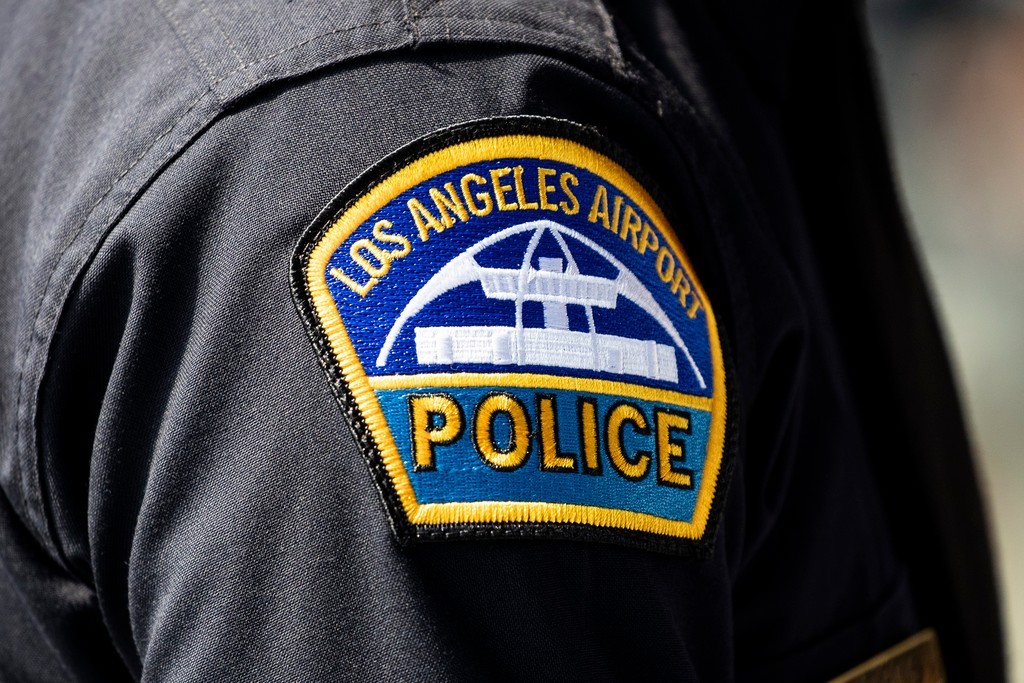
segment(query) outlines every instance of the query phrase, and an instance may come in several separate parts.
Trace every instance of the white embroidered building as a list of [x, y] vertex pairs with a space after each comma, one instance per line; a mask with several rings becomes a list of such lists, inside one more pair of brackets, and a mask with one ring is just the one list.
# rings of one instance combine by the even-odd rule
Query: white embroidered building
[[[594, 326], [594, 308], [615, 309], [621, 295], [649, 314], [668, 335], [683, 354], [701, 389], [706, 383], [673, 323], [639, 279], [610, 253], [578, 232], [549, 220], [530, 222], [504, 229], [473, 245], [439, 270], [412, 298], [391, 328], [375, 364], [382, 368], [394, 343], [406, 322], [439, 296], [462, 285], [478, 281], [487, 299], [515, 302], [515, 319], [513, 325], [453, 325], [414, 328], [417, 362], [423, 365], [447, 365], [458, 363], [543, 366], [591, 370], [678, 383], [679, 379], [675, 348], [651, 340], [599, 333]], [[480, 266], [474, 256], [515, 234], [533, 231], [521, 263], [515, 268], [496, 268]], [[581, 274], [566, 238], [592, 249], [616, 269], [618, 275], [613, 279]], [[549, 232], [559, 245], [563, 257], [540, 257], [538, 270], [530, 265], [543, 233]], [[523, 304], [529, 301], [543, 304], [543, 327], [524, 327]], [[588, 331], [569, 330], [568, 305], [581, 305], [586, 315]]]

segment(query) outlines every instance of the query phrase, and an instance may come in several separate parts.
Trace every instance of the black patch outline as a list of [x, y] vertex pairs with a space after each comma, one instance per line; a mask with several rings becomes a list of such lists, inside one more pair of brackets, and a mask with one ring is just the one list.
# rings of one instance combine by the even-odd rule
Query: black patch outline
[[557, 522], [520, 522], [413, 525], [408, 519], [377, 446], [349, 388], [315, 310], [304, 273], [313, 249], [326, 235], [335, 221], [373, 187], [420, 157], [446, 147], [484, 137], [521, 134], [561, 138], [581, 144], [613, 160], [642, 185], [663, 212], [670, 227], [680, 225], [672, 203], [646, 171], [636, 165], [631, 156], [593, 127], [553, 117], [526, 115], [478, 119], [443, 128], [400, 147], [359, 175], [339, 192], [304, 230], [293, 251], [290, 268], [290, 288], [294, 303], [336, 399], [376, 485], [397, 543], [404, 547], [417, 542], [462, 539], [506, 539], [523, 538], [604, 542], [700, 560], [712, 558], [739, 442], [735, 367], [724, 319], [726, 295], [715, 306], [724, 373], [725, 407], [725, 434], [717, 481], [701, 483], [713, 486], [711, 509], [701, 538], [678, 537], [637, 530]]

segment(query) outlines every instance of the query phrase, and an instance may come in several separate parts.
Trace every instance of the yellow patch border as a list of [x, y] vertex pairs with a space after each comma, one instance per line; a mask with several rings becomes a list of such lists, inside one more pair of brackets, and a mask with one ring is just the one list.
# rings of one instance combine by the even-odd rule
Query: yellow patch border
[[[637, 180], [611, 158], [569, 139], [536, 134], [486, 135], [427, 153], [394, 172], [353, 202], [330, 226], [313, 248], [303, 273], [313, 306], [348, 388], [378, 448], [384, 466], [409, 522], [414, 525], [436, 525], [516, 523], [578, 524], [630, 530], [686, 539], [701, 540], [708, 524], [724, 458], [726, 425], [726, 386], [721, 344], [714, 312], [686, 254], [659, 206]], [[690, 276], [706, 315], [712, 358], [714, 391], [711, 399], [621, 382], [521, 373], [435, 373], [405, 377], [368, 377], [349, 337], [326, 281], [327, 265], [332, 255], [355, 230], [395, 196], [440, 174], [463, 165], [513, 157], [524, 157], [584, 167], [611, 182], [644, 211]], [[477, 385], [500, 386], [560, 388], [626, 395], [711, 411], [711, 427], [700, 488], [691, 522], [682, 522], [644, 513], [577, 504], [507, 501], [419, 503], [373, 388]]]

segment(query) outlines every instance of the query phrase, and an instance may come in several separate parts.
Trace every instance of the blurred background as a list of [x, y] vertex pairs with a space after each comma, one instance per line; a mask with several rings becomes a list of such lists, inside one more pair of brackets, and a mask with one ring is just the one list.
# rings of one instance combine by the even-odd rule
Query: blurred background
[[868, 0], [869, 19], [895, 160], [905, 206], [915, 230], [950, 345], [988, 497], [1001, 576], [1011, 680], [1024, 683], [1024, 417], [1024, 1]]

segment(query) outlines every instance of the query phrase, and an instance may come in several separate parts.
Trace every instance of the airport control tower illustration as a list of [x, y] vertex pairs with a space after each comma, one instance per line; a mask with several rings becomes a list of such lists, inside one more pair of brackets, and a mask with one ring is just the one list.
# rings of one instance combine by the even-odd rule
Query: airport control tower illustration
[[[376, 359], [376, 367], [385, 367], [392, 347], [406, 324], [438, 297], [462, 285], [479, 282], [486, 299], [515, 302], [515, 315], [508, 325], [453, 325], [414, 327], [417, 363], [427, 366], [442, 366], [460, 363], [554, 367], [587, 370], [678, 383], [681, 371], [691, 373], [702, 390], [707, 383], [671, 319], [636, 275], [609, 252], [579, 232], [547, 219], [510, 226], [482, 239], [445, 264], [412, 297], [393, 324]], [[594, 309], [616, 309], [620, 296], [632, 302], [657, 322], [674, 345], [669, 345], [652, 340], [600, 333], [595, 326]], [[489, 248], [523, 232], [531, 235], [521, 261], [511, 267], [482, 266], [476, 257]], [[602, 259], [618, 273], [613, 278], [582, 274], [577, 259], [581, 256]], [[522, 308], [526, 302], [539, 302], [543, 308], [543, 327], [526, 327]], [[556, 240], [561, 256], [540, 257], [533, 266], [536, 249], [545, 233]], [[587, 319], [587, 331], [570, 330], [568, 306], [581, 306]]]

